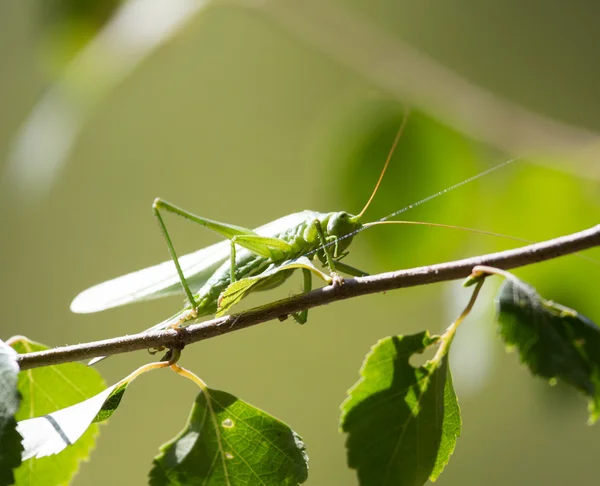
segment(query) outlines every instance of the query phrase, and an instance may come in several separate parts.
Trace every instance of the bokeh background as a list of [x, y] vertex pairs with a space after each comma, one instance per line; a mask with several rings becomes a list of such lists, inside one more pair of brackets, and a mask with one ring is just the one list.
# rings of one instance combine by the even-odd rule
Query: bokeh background
[[[182, 303], [178, 298], [135, 305], [94, 315], [71, 315], [68, 304], [78, 292], [97, 282], [167, 259], [167, 251], [149, 208], [157, 195], [209, 218], [252, 227], [301, 209], [360, 211], [371, 192], [406, 106], [414, 112], [367, 219], [377, 219], [514, 156], [526, 156], [516, 163], [402, 215], [411, 219], [467, 226], [539, 241], [596, 225], [600, 214], [600, 96], [598, 90], [599, 6], [591, 2], [390, 2], [211, 2], [145, 0], [117, 1], [28, 1], [0, 3], [0, 199], [2, 203], [0, 269], [1, 339], [18, 333], [52, 346], [101, 339], [141, 330], [173, 313]], [[442, 331], [458, 313], [469, 295], [457, 282], [365, 297], [312, 310], [306, 326], [272, 322], [188, 348], [181, 361], [213, 387], [226, 390], [278, 416], [303, 436], [309, 449], [311, 485], [353, 485], [356, 477], [345, 465], [344, 438], [338, 431], [338, 407], [357, 378], [362, 358], [380, 337], [422, 330]], [[531, 377], [495, 336], [492, 297], [498, 282], [489, 281], [475, 311], [459, 332], [451, 361], [465, 427], [439, 485], [558, 485], [596, 483], [600, 431], [586, 425], [586, 401], [561, 386], [552, 387]], [[197, 389], [169, 372], [156, 372], [137, 380], [101, 434], [90, 462], [83, 465], [73, 484], [144, 484], [157, 448], [183, 428]], [[347, 262], [372, 273], [443, 261], [513, 247], [513, 242], [480, 235], [433, 228], [395, 226], [372, 229], [357, 236]], [[599, 265], [572, 256], [515, 271], [547, 296], [600, 322]], [[189, 223], [168, 218], [178, 252], [188, 252], [219, 240]], [[150, 358], [145, 352], [114, 357], [98, 366], [110, 384]], [[302, 281], [298, 276], [283, 288], [247, 299], [246, 307], [298, 292]], [[585, 253], [600, 260], [598, 250]]]

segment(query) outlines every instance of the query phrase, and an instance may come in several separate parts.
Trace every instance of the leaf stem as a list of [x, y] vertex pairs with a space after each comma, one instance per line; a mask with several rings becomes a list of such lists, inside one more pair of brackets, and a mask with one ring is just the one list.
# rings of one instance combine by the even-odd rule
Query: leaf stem
[[118, 382], [116, 386], [131, 382], [142, 374], [155, 369], [160, 369], [165, 368], [171, 366], [171, 361], [161, 361], [157, 362], [154, 362], [143, 365]]
[[202, 391], [208, 398], [209, 396], [208, 391], [208, 387], [204, 381], [198, 376], [192, 372], [176, 364], [171, 364], [170, 366], [171, 370], [180, 375], [194, 382]]
[[470, 313], [475, 303], [484, 282], [484, 279], [477, 282], [469, 301], [461, 313], [453, 323], [449, 326], [441, 337], [442, 341], [432, 361], [434, 363], [438, 364], [447, 353], [458, 328], [463, 321]]
[[476, 277], [486, 275], [497, 275], [513, 281], [518, 283], [520, 281], [512, 274], [504, 270], [498, 268], [485, 265], [476, 265], [473, 269], [470, 277]]

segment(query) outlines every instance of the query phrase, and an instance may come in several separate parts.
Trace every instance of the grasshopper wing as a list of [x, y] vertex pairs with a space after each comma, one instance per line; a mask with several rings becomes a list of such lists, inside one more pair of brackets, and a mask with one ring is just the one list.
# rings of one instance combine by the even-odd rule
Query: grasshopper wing
[[[173, 261], [169, 260], [162, 263], [103, 282], [85, 290], [75, 297], [70, 306], [71, 311], [75, 313], [93, 313], [134, 302], [153, 299], [183, 293], [182, 287]], [[196, 290], [204, 284], [216, 269], [230, 256], [230, 244], [227, 240], [186, 255], [179, 258], [180, 265], [191, 289]]]
[[[134, 302], [147, 300], [184, 293], [173, 261], [167, 261], [160, 264], [131, 273], [96, 285], [80, 293], [73, 301], [70, 307], [72, 312], [79, 313], [93, 313]], [[223, 241], [178, 258], [183, 272], [189, 285], [193, 292], [197, 291], [210, 277], [218, 267], [224, 263], [230, 256], [230, 241]], [[253, 230], [263, 236], [276, 237], [320, 214], [309, 211], [305, 211], [285, 216]]]

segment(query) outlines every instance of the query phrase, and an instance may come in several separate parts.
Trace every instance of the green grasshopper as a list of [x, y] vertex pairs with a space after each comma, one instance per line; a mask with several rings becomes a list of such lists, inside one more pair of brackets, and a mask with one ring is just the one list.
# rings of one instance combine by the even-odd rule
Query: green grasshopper
[[[296, 269], [302, 269], [304, 280], [303, 291], [312, 289], [312, 274], [316, 275], [328, 284], [339, 285], [344, 281], [337, 271], [353, 276], [362, 276], [367, 274], [340, 261], [347, 254], [354, 235], [367, 227], [379, 224], [421, 224], [462, 229], [469, 229], [446, 225], [406, 221], [387, 221], [392, 217], [496, 170], [512, 161], [505, 162], [372, 223], [360, 223], [361, 219], [375, 196], [407, 121], [405, 115], [374, 190], [361, 212], [355, 216], [344, 211], [324, 213], [309, 210], [288, 215], [253, 230], [200, 217], [160, 199], [154, 201], [153, 210], [170, 252], [171, 260], [94, 286], [80, 293], [71, 303], [71, 310], [79, 314], [99, 311], [138, 301], [148, 300], [184, 292], [189, 303], [184, 309], [168, 319], [147, 330], [149, 331], [179, 326], [203, 316], [221, 315], [250, 292], [275, 288], [287, 280]], [[181, 257], [177, 256], [160, 210], [176, 214], [205, 227], [228, 239]], [[308, 310], [291, 315], [299, 323], [306, 323]], [[315, 255], [328, 270], [329, 274], [322, 272], [311, 263]], [[496, 235], [485, 231], [472, 230], [480, 233]]]

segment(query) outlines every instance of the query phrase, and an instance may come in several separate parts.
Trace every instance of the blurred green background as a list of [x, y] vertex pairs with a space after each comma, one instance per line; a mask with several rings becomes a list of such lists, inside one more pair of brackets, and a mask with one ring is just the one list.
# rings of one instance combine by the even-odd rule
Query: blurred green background
[[[383, 91], [373, 71], [351, 69], [316, 41], [317, 23], [292, 32], [283, 14], [287, 2], [208, 4], [180, 1], [138, 0], [119, 12], [119, 2], [52, 1], [0, 3], [0, 155], [2, 340], [19, 333], [51, 346], [101, 339], [141, 330], [173, 313], [182, 304], [178, 298], [135, 305], [94, 315], [71, 315], [68, 304], [78, 292], [97, 282], [165, 260], [168, 254], [149, 207], [157, 195], [206, 217], [251, 227], [303, 209], [360, 211], [372, 190], [406, 105], [415, 110], [367, 219], [377, 219], [516, 155], [509, 144], [491, 147], [461, 132], [461, 120], [473, 112], [485, 113], [485, 102], [462, 106], [450, 127], [435, 104]], [[600, 146], [593, 133], [600, 131], [598, 79], [599, 7], [591, 2], [391, 2], [328, 2], [328, 14], [344, 11], [387, 38], [406, 42], [490, 93], [563, 124], [552, 135], [556, 142], [573, 139], [573, 125], [588, 129], [571, 155], [533, 140], [525, 159], [407, 213], [402, 218], [468, 226], [539, 241], [596, 225], [600, 215]], [[356, 378], [362, 358], [380, 337], [421, 330], [442, 331], [469, 297], [457, 282], [365, 297], [312, 310], [306, 326], [272, 322], [189, 347], [181, 361], [213, 387], [233, 393], [281, 418], [306, 439], [310, 460], [310, 485], [356, 485], [354, 473], [345, 467], [344, 437], [337, 432], [338, 408]], [[498, 282], [489, 281], [475, 311], [459, 332], [451, 362], [465, 426], [453, 457], [438, 485], [559, 485], [596, 482], [600, 431], [586, 425], [585, 400], [560, 386], [552, 388], [531, 376], [495, 337], [491, 298]], [[83, 465], [73, 484], [143, 484], [159, 446], [182, 429], [197, 389], [169, 372], [157, 372], [137, 380], [101, 435], [90, 462]], [[513, 243], [480, 235], [433, 228], [392, 226], [368, 230], [355, 239], [347, 262], [372, 273], [427, 264], [513, 247]], [[515, 271], [545, 295], [600, 322], [599, 266], [573, 256]], [[168, 218], [177, 249], [182, 254], [219, 240], [186, 222]], [[143, 352], [116, 357], [98, 366], [110, 384], [150, 358]], [[246, 307], [298, 292], [302, 281], [298, 276], [283, 288], [247, 299]], [[347, 16], [333, 15], [348, 32], [344, 52], [361, 51]], [[508, 130], [510, 122], [491, 111], [481, 129]], [[172, 17], [170, 36], [158, 27]], [[585, 252], [600, 260], [599, 250]], [[393, 66], [393, 56], [381, 62]]]

